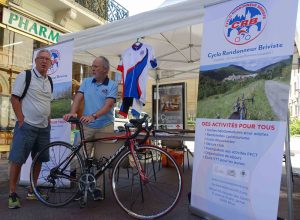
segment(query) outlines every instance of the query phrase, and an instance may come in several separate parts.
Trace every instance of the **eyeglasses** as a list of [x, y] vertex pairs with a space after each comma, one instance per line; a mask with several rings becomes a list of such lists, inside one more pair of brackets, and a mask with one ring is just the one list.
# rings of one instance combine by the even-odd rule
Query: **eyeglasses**
[[96, 68], [103, 67], [101, 65], [92, 65], [92, 68]]
[[47, 62], [51, 61], [51, 59], [46, 57], [38, 57], [36, 58], [42, 61], [47, 61]]

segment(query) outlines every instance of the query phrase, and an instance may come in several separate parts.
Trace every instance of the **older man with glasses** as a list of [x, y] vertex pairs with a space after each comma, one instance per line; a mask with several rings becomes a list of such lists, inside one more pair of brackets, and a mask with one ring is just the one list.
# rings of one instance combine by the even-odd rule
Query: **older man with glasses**
[[[29, 86], [25, 96], [23, 98], [23, 94], [26, 83], [26, 72], [24, 71], [18, 74], [13, 87], [11, 99], [12, 106], [16, 116], [17, 120], [14, 131], [12, 146], [9, 157], [10, 165], [9, 192], [9, 196], [8, 207], [12, 209], [21, 207], [20, 199], [16, 192], [16, 186], [22, 166], [26, 161], [30, 153], [31, 153], [32, 158], [46, 145], [50, 142], [50, 114], [51, 108], [50, 104], [52, 99], [51, 82], [47, 75], [47, 72], [51, 65], [51, 53], [45, 49], [41, 49], [37, 54], [35, 61], [35, 66], [31, 71], [31, 78]], [[40, 172], [42, 163], [49, 161], [49, 154], [48, 152], [34, 168], [33, 177], [35, 182], [37, 182], [37, 178]], [[29, 189], [27, 199], [34, 199], [35, 197], [30, 187]]]

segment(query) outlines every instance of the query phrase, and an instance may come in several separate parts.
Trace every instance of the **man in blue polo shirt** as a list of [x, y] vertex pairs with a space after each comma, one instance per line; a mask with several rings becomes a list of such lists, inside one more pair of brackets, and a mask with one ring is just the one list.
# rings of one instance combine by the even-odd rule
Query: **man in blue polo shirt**
[[[109, 68], [110, 67], [109, 62], [105, 57], [101, 56], [95, 59], [92, 64], [92, 72], [93, 76], [85, 79], [77, 92], [74, 98], [70, 113], [65, 115], [63, 119], [67, 121], [70, 117], [77, 117], [77, 113], [79, 109], [81, 101], [84, 100], [84, 109], [83, 116], [79, 119], [84, 125], [84, 134], [85, 138], [102, 138], [104, 133], [113, 133], [114, 129], [113, 122], [114, 124], [113, 109], [116, 99], [118, 86], [116, 82], [108, 78]], [[105, 144], [97, 142], [96, 143], [87, 145], [88, 154], [91, 155], [94, 149], [94, 157], [99, 158], [103, 156], [111, 156], [116, 147], [115, 145]], [[103, 198], [102, 194], [100, 190], [94, 190], [94, 200], [98, 200]]]

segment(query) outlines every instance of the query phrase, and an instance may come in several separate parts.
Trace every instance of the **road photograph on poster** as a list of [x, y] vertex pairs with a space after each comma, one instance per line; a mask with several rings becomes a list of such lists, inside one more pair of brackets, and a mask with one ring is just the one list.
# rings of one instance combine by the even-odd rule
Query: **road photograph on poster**
[[[287, 114], [287, 110], [289, 87], [291, 68], [292, 56], [283, 56], [261, 59], [247, 60], [208, 66], [201, 66], [199, 83], [197, 116], [200, 118], [215, 118], [253, 120], [283, 120]], [[280, 98], [278, 102], [278, 95]]]

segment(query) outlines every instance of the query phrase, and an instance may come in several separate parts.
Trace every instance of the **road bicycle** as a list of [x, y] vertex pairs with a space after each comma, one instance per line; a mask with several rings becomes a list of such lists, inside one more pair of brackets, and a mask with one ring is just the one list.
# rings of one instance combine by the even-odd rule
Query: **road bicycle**
[[234, 106], [234, 110], [232, 114], [230, 115], [229, 119], [235, 119], [246, 120], [247, 118], [247, 110], [246, 106], [245, 101], [251, 101], [253, 106], [254, 101], [254, 97], [247, 99], [244, 96], [244, 94], [242, 94], [242, 98], [238, 97], [236, 102]]
[[[35, 194], [39, 201], [51, 207], [58, 207], [63, 206], [74, 200], [75, 196], [81, 192], [80, 206], [85, 206], [89, 195], [96, 189], [96, 181], [108, 168], [112, 168], [111, 183], [113, 194], [117, 202], [123, 210], [131, 216], [140, 219], [152, 219], [160, 217], [166, 214], [172, 210], [178, 202], [183, 187], [181, 170], [171, 155], [162, 148], [148, 144], [143, 144], [149, 137], [153, 125], [150, 126], [150, 118], [146, 115], [141, 119], [131, 119], [129, 123], [125, 124], [125, 134], [96, 139], [84, 139], [83, 126], [77, 118], [71, 118], [68, 122], [75, 123], [79, 126], [80, 142], [76, 145], [72, 145], [68, 143], [59, 141], [50, 143], [42, 151], [37, 154], [32, 163], [30, 176], [31, 185]], [[125, 140], [124, 144], [109, 158], [104, 158], [98, 159], [90, 157], [87, 153], [86, 144], [99, 141], [107, 141], [110, 140]], [[36, 184], [33, 180], [33, 167], [48, 151], [50, 155], [50, 161], [42, 164], [42, 168]], [[167, 167], [162, 165], [162, 159], [164, 156], [173, 165]], [[142, 137], [141, 141], [138, 140]]]

